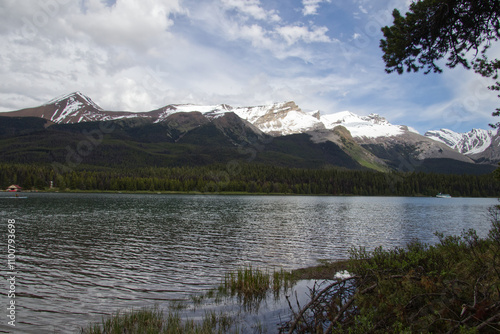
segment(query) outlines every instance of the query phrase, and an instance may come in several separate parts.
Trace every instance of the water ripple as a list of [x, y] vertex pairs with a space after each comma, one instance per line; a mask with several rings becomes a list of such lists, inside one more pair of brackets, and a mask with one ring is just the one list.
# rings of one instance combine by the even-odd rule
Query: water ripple
[[62, 194], [30, 194], [26, 201], [1, 201], [0, 208], [3, 217], [16, 220], [18, 287], [16, 302], [19, 307], [19, 325], [25, 333], [54, 332], [69, 332], [118, 310], [156, 304], [166, 306], [170, 301], [188, 298], [192, 293], [201, 292], [219, 283], [225, 272], [249, 264], [255, 267], [291, 269], [315, 264], [318, 259], [345, 259], [351, 247], [366, 246], [369, 250], [381, 245], [388, 247], [400, 246], [417, 237], [426, 242], [436, 243], [435, 231], [458, 235], [464, 228], [475, 227], [483, 237], [489, 228], [489, 221], [484, 216], [488, 207], [498, 203], [495, 199], [463, 199], [439, 200], [427, 198], [313, 197], [197, 196], [165, 195]]

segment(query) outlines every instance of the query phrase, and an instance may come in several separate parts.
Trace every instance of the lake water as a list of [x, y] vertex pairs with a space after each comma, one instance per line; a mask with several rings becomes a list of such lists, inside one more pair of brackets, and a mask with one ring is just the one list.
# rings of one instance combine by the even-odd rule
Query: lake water
[[[498, 203], [497, 199], [455, 198], [450, 199], [383, 197], [235, 196], [110, 194], [89, 194], [27, 193], [28, 199], [0, 199], [3, 259], [7, 263], [7, 223], [10, 218], [16, 220], [16, 329], [20, 333], [73, 333], [90, 321], [100, 321], [102, 316], [132, 307], [136, 308], [158, 304], [161, 308], [173, 300], [184, 299], [218, 285], [225, 272], [249, 265], [260, 268], [276, 268], [293, 269], [313, 265], [320, 259], [346, 259], [352, 247], [366, 246], [370, 250], [381, 245], [387, 248], [403, 245], [416, 238], [428, 243], [436, 243], [435, 231], [457, 235], [464, 229], [475, 228], [480, 236], [485, 237], [491, 225], [486, 210]], [[15, 332], [7, 325], [8, 287], [6, 282], [1, 293], [2, 317], [0, 332]], [[12, 194], [0, 194], [3, 198]]]

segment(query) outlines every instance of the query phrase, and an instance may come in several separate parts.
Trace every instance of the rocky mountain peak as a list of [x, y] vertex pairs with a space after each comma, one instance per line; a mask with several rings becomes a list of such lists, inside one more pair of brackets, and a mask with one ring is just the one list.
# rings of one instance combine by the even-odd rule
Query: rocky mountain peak
[[86, 106], [87, 107], [91, 107], [101, 111], [104, 110], [99, 106], [89, 97], [85, 95], [78, 91], [72, 93], [61, 96], [49, 101], [43, 105], [58, 105], [58, 106], [66, 104], [67, 105], [77, 105], [80, 107]]
[[389, 122], [383, 117], [377, 114], [373, 113], [369, 114], [371, 115], [366, 116], [366, 118], [365, 119], [372, 122], [374, 124], [388, 124]]
[[448, 129], [442, 129], [438, 130], [426, 131], [425, 136], [437, 141], [441, 142], [463, 154], [468, 155], [477, 155], [489, 148], [494, 140], [499, 137], [497, 131], [480, 129], [472, 129], [471, 131], [463, 133], [458, 133]]
[[319, 110], [317, 110], [315, 111], [310, 113], [311, 116], [319, 120], [320, 120], [321, 116], [321, 114]]

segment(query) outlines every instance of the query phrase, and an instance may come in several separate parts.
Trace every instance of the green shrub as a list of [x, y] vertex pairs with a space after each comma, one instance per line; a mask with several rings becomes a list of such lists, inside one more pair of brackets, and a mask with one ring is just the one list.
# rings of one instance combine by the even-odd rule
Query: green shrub
[[296, 317], [290, 322], [289, 329], [294, 332], [305, 333], [321, 332], [336, 333], [484, 333], [500, 333], [500, 207], [496, 206], [490, 210], [492, 226], [487, 238], [481, 239], [474, 230], [464, 230], [460, 236], [448, 236], [438, 233], [439, 243], [430, 246], [417, 241], [410, 242], [407, 246], [388, 250], [379, 247], [370, 252], [363, 247], [351, 250], [347, 269], [353, 276], [331, 284], [328, 288], [313, 296], [308, 304], [298, 311], [294, 311]]

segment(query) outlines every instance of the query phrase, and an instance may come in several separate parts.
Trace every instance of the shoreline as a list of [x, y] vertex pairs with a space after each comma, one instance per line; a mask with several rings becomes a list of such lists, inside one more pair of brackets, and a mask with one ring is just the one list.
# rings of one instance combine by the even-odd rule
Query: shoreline
[[[343, 194], [338, 194], [334, 195], [330, 194], [310, 194], [280, 193], [270, 193], [258, 192], [254, 193], [246, 192], [229, 192], [223, 191], [217, 192], [175, 191], [127, 191], [105, 190], [81, 190], [29, 190], [17, 192], [11, 192], [3, 190], [0, 193], [13, 194], [42, 193], [59, 193], [63, 194], [78, 193], [101, 194], [134, 194], [157, 195], [189, 195], [196, 196], [203, 195], [208, 196], [212, 195], [235, 196], [297, 196], [320, 197], [386, 197], [395, 198], [399, 197], [420, 198], [439, 198], [435, 196], [417, 195], [413, 196], [389, 195], [365, 195]], [[476, 197], [458, 196], [454, 196], [450, 199], [457, 198], [498, 198], [498, 196], [480, 196]]]
[[337, 260], [317, 260], [318, 264], [316, 265], [301, 268], [290, 271], [294, 279], [299, 280], [330, 280], [334, 278], [335, 274], [342, 271], [347, 270], [348, 265], [351, 260], [347, 259], [343, 260], [339, 259]]

